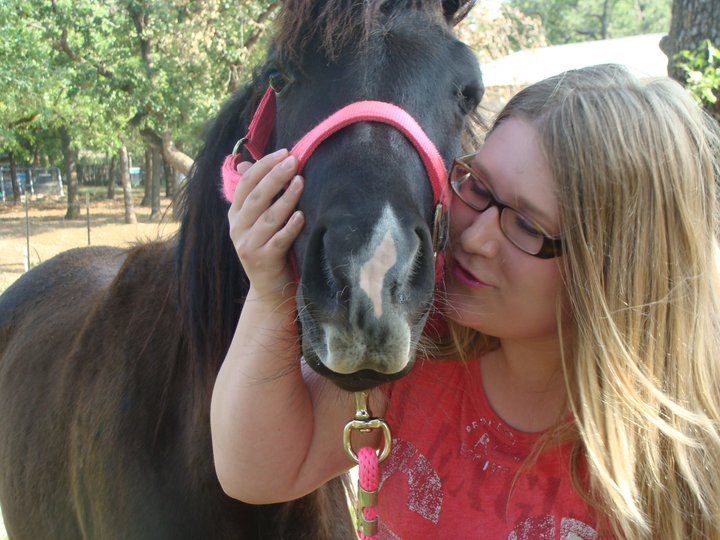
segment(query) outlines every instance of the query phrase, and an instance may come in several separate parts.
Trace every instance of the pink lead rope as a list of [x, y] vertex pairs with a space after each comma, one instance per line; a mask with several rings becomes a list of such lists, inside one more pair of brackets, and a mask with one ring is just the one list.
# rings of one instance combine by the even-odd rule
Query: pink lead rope
[[[370, 523], [375, 523], [375, 534], [366, 535], [363, 526], [358, 527], [358, 536], [360, 540], [377, 540], [377, 495], [379, 484], [379, 463], [378, 456], [375, 450], [369, 447], [361, 447], [357, 453], [358, 461], [358, 501], [357, 516], [359, 517], [362, 512], [363, 524]], [[363, 495], [371, 500], [361, 501], [361, 493], [369, 494], [371, 496]]]
[[[379, 476], [379, 463], [386, 459], [390, 453], [392, 442], [391, 434], [387, 423], [381, 418], [371, 416], [367, 405], [368, 397], [368, 391], [354, 392], [356, 407], [355, 417], [345, 425], [343, 436], [343, 445], [347, 456], [358, 465], [358, 476], [356, 518], [357, 533], [360, 540], [377, 540], [378, 528], [377, 506], [378, 502]], [[368, 433], [376, 430], [382, 430], [382, 447], [376, 450], [368, 446], [361, 447], [356, 454], [352, 448], [351, 435], [353, 431]]]

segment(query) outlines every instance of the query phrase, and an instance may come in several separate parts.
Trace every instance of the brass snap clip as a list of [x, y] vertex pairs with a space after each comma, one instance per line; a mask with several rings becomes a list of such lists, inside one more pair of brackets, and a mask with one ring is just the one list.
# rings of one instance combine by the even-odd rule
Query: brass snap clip
[[346, 453], [351, 460], [355, 463], [359, 463], [358, 456], [352, 447], [351, 436], [353, 430], [357, 430], [363, 433], [368, 433], [374, 430], [378, 429], [382, 430], [384, 440], [382, 448], [378, 450], [378, 462], [384, 461], [388, 456], [390, 452], [392, 443], [390, 429], [386, 422], [381, 418], [371, 417], [367, 406], [368, 396], [368, 391], [354, 392], [356, 408], [355, 417], [345, 425], [343, 436], [343, 445]]

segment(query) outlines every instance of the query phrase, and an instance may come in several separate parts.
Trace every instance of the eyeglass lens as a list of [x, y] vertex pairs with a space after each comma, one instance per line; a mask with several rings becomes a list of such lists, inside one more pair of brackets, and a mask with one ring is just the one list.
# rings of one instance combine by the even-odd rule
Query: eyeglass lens
[[461, 163], [455, 163], [451, 177], [451, 183], [454, 191], [464, 202], [479, 212], [483, 211], [493, 204], [499, 208], [501, 229], [508, 239], [522, 250], [530, 254], [536, 254], [540, 252], [544, 241], [544, 235], [541, 228], [531, 219], [525, 216], [514, 209], [503, 204], [496, 199], [486, 184]]

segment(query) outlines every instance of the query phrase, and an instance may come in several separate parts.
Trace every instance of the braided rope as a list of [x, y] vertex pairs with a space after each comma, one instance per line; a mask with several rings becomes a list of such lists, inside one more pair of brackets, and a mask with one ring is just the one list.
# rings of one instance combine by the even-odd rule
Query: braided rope
[[[379, 465], [378, 456], [375, 450], [370, 447], [361, 447], [357, 453], [359, 466], [358, 485], [364, 490], [368, 492], [377, 492], [379, 483]], [[374, 506], [366, 506], [362, 508], [358, 507], [367, 521], [373, 521], [377, 519], [377, 508]], [[358, 530], [358, 536], [360, 540], [378, 540], [378, 535], [376, 534], [369, 536]]]

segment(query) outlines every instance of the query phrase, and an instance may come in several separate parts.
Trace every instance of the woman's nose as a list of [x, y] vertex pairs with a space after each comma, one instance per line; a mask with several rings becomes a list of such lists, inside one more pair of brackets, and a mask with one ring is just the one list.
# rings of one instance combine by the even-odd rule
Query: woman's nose
[[495, 256], [499, 251], [503, 234], [500, 227], [499, 212], [498, 208], [491, 206], [482, 212], [476, 212], [472, 220], [462, 234], [461, 239], [464, 249], [469, 252], [489, 257]]

